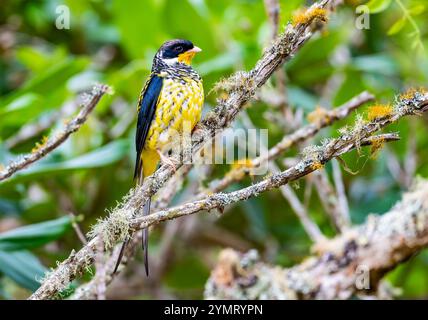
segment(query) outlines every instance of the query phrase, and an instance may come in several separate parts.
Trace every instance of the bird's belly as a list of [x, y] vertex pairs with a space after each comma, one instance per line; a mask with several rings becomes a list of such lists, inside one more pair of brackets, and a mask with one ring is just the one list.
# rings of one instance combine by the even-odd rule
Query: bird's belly
[[164, 79], [164, 83], [159, 98], [156, 109], [155, 116], [150, 127], [145, 147], [152, 150], [159, 149], [163, 151], [170, 143], [176, 143], [176, 139], [179, 139], [184, 133], [188, 135], [200, 119], [201, 115], [204, 97], [202, 83], [191, 79], [182, 80], [172, 79]]

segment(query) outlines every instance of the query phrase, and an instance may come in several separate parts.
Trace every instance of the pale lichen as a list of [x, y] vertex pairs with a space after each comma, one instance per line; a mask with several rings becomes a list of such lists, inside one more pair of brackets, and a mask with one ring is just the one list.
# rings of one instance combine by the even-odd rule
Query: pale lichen
[[128, 235], [130, 230], [129, 223], [133, 213], [131, 210], [127, 210], [119, 207], [111, 212], [106, 218], [98, 220], [97, 224], [93, 226], [91, 230], [88, 234], [88, 237], [93, 238], [96, 236], [100, 236], [104, 243], [106, 249], [112, 248], [117, 242], [125, 240]]

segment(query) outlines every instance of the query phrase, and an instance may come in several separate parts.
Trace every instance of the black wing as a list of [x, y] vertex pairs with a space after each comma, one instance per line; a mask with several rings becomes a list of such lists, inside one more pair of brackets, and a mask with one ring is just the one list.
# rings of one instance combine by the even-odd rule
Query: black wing
[[154, 117], [156, 109], [156, 105], [162, 88], [163, 83], [163, 79], [157, 75], [151, 75], [140, 96], [138, 104], [138, 118], [136, 136], [135, 140], [136, 144], [136, 150], [137, 154], [134, 174], [134, 178], [140, 175], [141, 171], [142, 162], [140, 160], [141, 153], [143, 149], [150, 127], [150, 125]]

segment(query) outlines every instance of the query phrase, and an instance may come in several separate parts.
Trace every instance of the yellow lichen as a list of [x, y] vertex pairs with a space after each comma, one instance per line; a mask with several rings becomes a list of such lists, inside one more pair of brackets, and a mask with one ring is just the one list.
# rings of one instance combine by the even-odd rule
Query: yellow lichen
[[46, 145], [49, 140], [50, 139], [46, 136], [43, 136], [42, 140], [40, 142], [36, 142], [35, 146], [32, 148], [31, 152], [34, 153], [35, 153], [45, 146], [46, 146]]
[[374, 105], [369, 107], [367, 114], [367, 118], [370, 122], [371, 121], [389, 116], [393, 113], [393, 108], [392, 106], [388, 104], [389, 105]]
[[418, 93], [418, 92], [423, 94], [427, 92], [428, 91], [424, 88], [420, 88], [416, 89], [414, 88], [410, 88], [399, 96], [400, 99], [403, 100], [410, 100], [414, 98], [416, 93]]
[[312, 170], [315, 170], [313, 171], [321, 169], [325, 166], [320, 162], [318, 161], [314, 161], [311, 165]]
[[372, 159], [376, 159], [379, 154], [379, 152], [383, 147], [385, 143], [385, 139], [382, 137], [378, 137], [380, 138], [373, 138], [371, 144], [370, 152], [370, 156]]
[[325, 121], [328, 123], [330, 120], [330, 118], [326, 109], [319, 106], [316, 106], [315, 110], [311, 112], [307, 115], [307, 120], [311, 123], [320, 123], [321, 121]]
[[319, 20], [323, 22], [327, 22], [328, 20], [328, 13], [326, 9], [320, 8], [315, 8], [311, 9], [305, 9], [297, 11], [293, 16], [292, 23], [295, 26], [299, 24], [308, 24], [315, 20]]

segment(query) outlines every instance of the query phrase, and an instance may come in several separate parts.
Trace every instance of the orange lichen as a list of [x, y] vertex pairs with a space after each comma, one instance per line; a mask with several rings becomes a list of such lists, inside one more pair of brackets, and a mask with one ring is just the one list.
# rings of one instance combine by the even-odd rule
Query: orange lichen
[[327, 22], [328, 20], [328, 13], [326, 9], [320, 8], [315, 8], [311, 9], [305, 9], [297, 11], [293, 16], [292, 23], [295, 26], [299, 24], [308, 24], [315, 20], [319, 20], [323, 22]]
[[385, 139], [382, 137], [378, 137], [380, 138], [376, 138], [372, 139], [372, 142], [370, 150], [370, 158], [375, 159], [376, 159], [379, 154], [379, 152], [383, 147], [385, 143]]
[[320, 123], [321, 121], [325, 121], [328, 123], [330, 120], [330, 118], [327, 110], [319, 106], [316, 106], [315, 110], [311, 112], [307, 115], [307, 120], [311, 123]]
[[416, 89], [414, 88], [410, 88], [405, 92], [400, 95], [399, 98], [403, 100], [409, 100], [414, 98], [416, 93], [418, 93], [418, 92], [423, 94], [427, 92], [428, 91], [424, 88], [420, 88]]
[[370, 106], [367, 113], [367, 118], [370, 122], [371, 121], [389, 116], [393, 113], [393, 107], [390, 105], [372, 105], [374, 106]]
[[42, 140], [40, 141], [42, 142], [36, 142], [36, 145], [32, 148], [31, 152], [34, 153], [38, 151], [46, 145], [49, 140], [50, 139], [46, 136], [43, 136]]
[[313, 171], [321, 169], [325, 166], [320, 162], [318, 161], [314, 161], [311, 165], [312, 170], [315, 170]]

